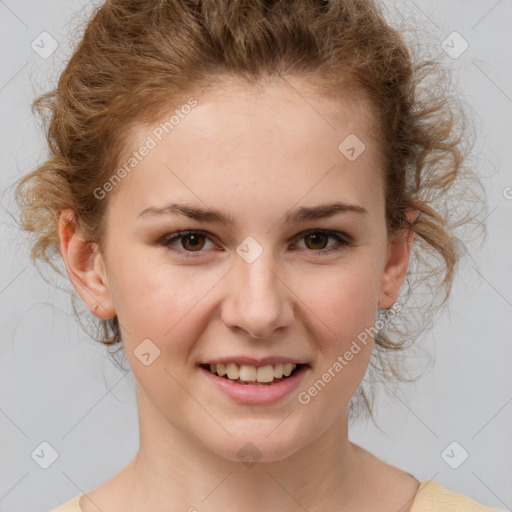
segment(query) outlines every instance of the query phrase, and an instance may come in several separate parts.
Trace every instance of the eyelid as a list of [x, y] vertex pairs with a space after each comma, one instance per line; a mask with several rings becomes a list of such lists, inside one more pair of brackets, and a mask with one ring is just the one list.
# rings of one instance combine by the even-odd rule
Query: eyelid
[[317, 228], [313, 228], [308, 230], [301, 232], [292, 239], [296, 241], [301, 239], [308, 235], [315, 233], [321, 233], [333, 238], [337, 238], [341, 239], [344, 243], [348, 244], [354, 242], [353, 238], [349, 235], [347, 233], [330, 229]]

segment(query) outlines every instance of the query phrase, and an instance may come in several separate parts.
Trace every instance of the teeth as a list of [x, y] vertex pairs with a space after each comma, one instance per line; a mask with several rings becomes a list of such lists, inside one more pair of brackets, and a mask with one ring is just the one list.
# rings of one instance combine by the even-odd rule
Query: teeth
[[287, 363], [283, 365], [283, 372], [284, 376], [288, 377], [291, 373], [294, 368], [294, 365], [291, 363]]
[[239, 369], [238, 365], [233, 363], [229, 363], [226, 367], [227, 375], [228, 378], [232, 380], [238, 380], [239, 378]]
[[276, 379], [281, 379], [290, 375], [297, 365], [292, 363], [279, 363], [275, 365], [267, 365], [258, 368], [252, 365], [243, 364], [239, 365], [235, 363], [222, 364], [209, 364], [211, 373], [221, 376], [226, 376], [229, 380], [248, 382], [268, 383], [272, 382]]
[[246, 365], [241, 365], [240, 367], [239, 376], [240, 380], [245, 381], [250, 381], [254, 382], [256, 380], [257, 372], [256, 368], [254, 366]]
[[260, 367], [257, 369], [256, 380], [259, 382], [272, 382], [274, 379], [274, 369], [271, 364], [266, 366]]
[[[221, 377], [227, 374], [226, 366], [222, 364], [217, 364], [216, 367], [216, 373]], [[215, 366], [216, 365], [210, 365], [210, 370], [211, 368], [212, 373], [215, 373]], [[213, 371], [212, 369], [212, 366], [214, 367]]]

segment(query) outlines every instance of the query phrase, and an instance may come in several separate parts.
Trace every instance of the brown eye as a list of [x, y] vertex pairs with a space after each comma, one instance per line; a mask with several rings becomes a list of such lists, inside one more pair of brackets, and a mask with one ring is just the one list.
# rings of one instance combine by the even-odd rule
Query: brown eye
[[205, 236], [199, 233], [190, 233], [192, 234], [183, 235], [180, 237], [182, 240], [182, 245], [185, 250], [195, 251], [203, 249]]
[[159, 244], [170, 250], [181, 253], [186, 257], [200, 256], [205, 246], [207, 239], [212, 243], [209, 236], [200, 231], [185, 231], [174, 234], [165, 236], [160, 240]]
[[[299, 248], [302, 250], [308, 250], [315, 256], [320, 256], [330, 252], [339, 251], [349, 246], [353, 246], [353, 241], [349, 236], [342, 233], [326, 230], [311, 230], [303, 234], [300, 240], [304, 240], [306, 248]], [[329, 239], [337, 240], [340, 243], [329, 246], [326, 246]]]
[[322, 232], [316, 232], [313, 234], [307, 234], [304, 238], [309, 249], [324, 249], [327, 242], [330, 237]]

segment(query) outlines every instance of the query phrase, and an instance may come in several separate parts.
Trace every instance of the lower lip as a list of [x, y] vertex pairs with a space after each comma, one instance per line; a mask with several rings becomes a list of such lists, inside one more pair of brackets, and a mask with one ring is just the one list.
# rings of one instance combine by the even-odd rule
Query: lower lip
[[309, 368], [309, 365], [302, 365], [293, 375], [274, 384], [253, 385], [251, 384], [239, 384], [224, 377], [220, 377], [201, 367], [199, 367], [209, 382], [232, 399], [240, 403], [249, 404], [269, 404], [274, 403], [284, 398], [297, 389]]

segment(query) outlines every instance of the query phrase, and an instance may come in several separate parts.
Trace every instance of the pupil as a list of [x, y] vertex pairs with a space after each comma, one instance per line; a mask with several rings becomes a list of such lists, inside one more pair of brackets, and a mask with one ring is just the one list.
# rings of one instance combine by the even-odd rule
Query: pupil
[[[184, 237], [185, 242], [184, 244], [184, 248], [189, 249], [194, 249], [194, 247], [186, 247], [187, 245], [191, 245], [188, 242], [188, 240], [193, 239], [197, 243], [198, 240], [197, 239], [203, 235], [191, 234], [189, 234]], [[200, 244], [199, 243], [200, 247], [198, 248], [200, 248], [203, 246]], [[195, 247], [196, 249], [197, 247], [197, 246]]]
[[[320, 239], [325, 238], [326, 238], [326, 235], [321, 233], [318, 234], [306, 235], [306, 237], [309, 241], [312, 237], [314, 239], [318, 237], [320, 237]], [[312, 247], [315, 248], [324, 248], [322, 247]], [[319, 244], [323, 246], [325, 244]], [[313, 246], [315, 243], [316, 242], [313, 242]], [[325, 240], [324, 241], [325, 243]]]

